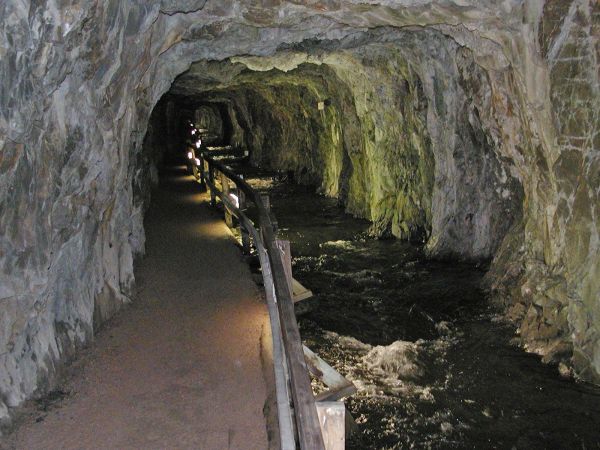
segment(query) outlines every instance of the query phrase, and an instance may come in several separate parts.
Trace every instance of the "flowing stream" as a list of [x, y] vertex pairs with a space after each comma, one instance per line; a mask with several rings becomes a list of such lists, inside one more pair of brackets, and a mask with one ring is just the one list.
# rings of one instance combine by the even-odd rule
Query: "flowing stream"
[[249, 181], [259, 189], [270, 192], [274, 211], [279, 223], [281, 238], [291, 240], [294, 277], [316, 295], [296, 305], [300, 329], [305, 344], [357, 385], [358, 393], [344, 400], [358, 424], [358, 431], [346, 446], [350, 449], [441, 448], [499, 448], [516, 449], [549, 448], [582, 449], [600, 448], [600, 388], [559, 378], [557, 367], [542, 364], [538, 356], [528, 354], [510, 344], [515, 329], [502, 322], [500, 312], [491, 304], [481, 286], [485, 268], [456, 262], [438, 262], [425, 259], [421, 247], [396, 240], [378, 240], [368, 237], [369, 222], [349, 216], [331, 199], [317, 195], [312, 188], [255, 177]]

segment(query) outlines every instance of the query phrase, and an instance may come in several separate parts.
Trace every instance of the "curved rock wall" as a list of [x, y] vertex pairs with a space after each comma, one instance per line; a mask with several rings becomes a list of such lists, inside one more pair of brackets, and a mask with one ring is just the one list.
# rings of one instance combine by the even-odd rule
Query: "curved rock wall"
[[[497, 293], [507, 300], [526, 347], [544, 354], [570, 357], [577, 375], [600, 382], [600, 277], [598, 196], [600, 192], [598, 44], [599, 4], [591, 0], [503, 1], [372, 1], [271, 2], [260, 5], [230, 0], [209, 3], [204, 0], [40, 2], [21, 0], [0, 3], [0, 410], [0, 418], [8, 418], [8, 409], [51, 384], [63, 361], [92, 337], [93, 328], [132, 297], [134, 255], [143, 252], [143, 197], [136, 194], [133, 185], [146, 183], [141, 150], [150, 112], [175, 78], [195, 61], [223, 60], [240, 55], [262, 57], [300, 53], [329, 68], [345, 86], [331, 86], [339, 103], [323, 110], [329, 116], [305, 130], [322, 130], [323, 141], [301, 143], [327, 164], [322, 186], [327, 193], [342, 195], [351, 210], [373, 219], [379, 232], [388, 228], [397, 236], [423, 235], [433, 255], [496, 256], [490, 278]], [[240, 126], [253, 119], [247, 108], [234, 107], [238, 138], [249, 139]], [[307, 92], [307, 115], [321, 117], [313, 102], [326, 92]], [[506, 208], [517, 221], [502, 243], [498, 242], [511, 221], [494, 217]], [[381, 161], [405, 159], [402, 165], [386, 166]], [[513, 203], [521, 198], [522, 187], [522, 220]], [[301, 96], [307, 85], [296, 84], [295, 95]], [[271, 92], [251, 91], [266, 100]]]
[[290, 50], [278, 53], [272, 57], [236, 58], [229, 68], [226, 63], [197, 63], [174, 83], [173, 90], [181, 96], [184, 92], [216, 101], [225, 97], [234, 103], [243, 123], [246, 145], [253, 150], [253, 162], [284, 170], [294, 170], [298, 180], [320, 184], [322, 193], [341, 197], [349, 212], [373, 220], [373, 234], [428, 240], [430, 254], [437, 257], [490, 258], [513, 222], [520, 216], [522, 191], [518, 181], [511, 175], [512, 163], [507, 157], [503, 160], [488, 130], [499, 125], [495, 122], [485, 124], [478, 111], [489, 107], [485, 100], [491, 87], [484, 70], [474, 63], [472, 55], [438, 32], [397, 32], [392, 29], [382, 29], [375, 32], [354, 34], [352, 39], [314, 43], [309, 53]]

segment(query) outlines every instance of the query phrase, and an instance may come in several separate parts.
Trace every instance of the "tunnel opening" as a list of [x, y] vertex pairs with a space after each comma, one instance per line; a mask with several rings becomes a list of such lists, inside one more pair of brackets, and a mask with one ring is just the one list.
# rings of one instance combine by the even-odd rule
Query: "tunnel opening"
[[[440, 64], [440, 55], [415, 55], [405, 48], [400, 52], [398, 43], [363, 42], [354, 45], [315, 41], [308, 53], [304, 44], [298, 46], [306, 53], [288, 50], [269, 57], [237, 58], [221, 61], [197, 61], [174, 81], [168, 101], [179, 109], [190, 107], [199, 127], [214, 126], [220, 143], [248, 150], [252, 165], [292, 173], [298, 183], [314, 185], [324, 195], [337, 198], [348, 213], [372, 221], [371, 234], [377, 237], [387, 236], [425, 243], [431, 258], [471, 260], [491, 260], [510, 228], [522, 219], [523, 187], [514, 174], [516, 170], [513, 160], [502, 153], [490, 117], [480, 118], [480, 111], [490, 106], [480, 104], [491, 88], [488, 76], [467, 51], [449, 43], [440, 44], [441, 36], [413, 32], [418, 38], [432, 40], [446, 51], [444, 64]], [[209, 125], [209, 117], [218, 118], [218, 124]]]

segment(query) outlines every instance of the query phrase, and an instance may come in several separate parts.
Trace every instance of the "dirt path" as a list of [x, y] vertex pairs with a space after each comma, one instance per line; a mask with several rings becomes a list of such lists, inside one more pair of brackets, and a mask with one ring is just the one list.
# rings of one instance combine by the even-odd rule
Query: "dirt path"
[[146, 216], [147, 254], [135, 272], [139, 293], [136, 302], [100, 333], [92, 347], [84, 356], [77, 373], [62, 389], [70, 394], [47, 412], [40, 411], [18, 428], [11, 439], [17, 449], [163, 449], [188, 448], [213, 450], [230, 449], [268, 449], [267, 432], [263, 410], [269, 391], [263, 366], [270, 364], [270, 335], [267, 311], [227, 228], [214, 211], [210, 210], [193, 179], [179, 172], [167, 174], [154, 194], [151, 207]]

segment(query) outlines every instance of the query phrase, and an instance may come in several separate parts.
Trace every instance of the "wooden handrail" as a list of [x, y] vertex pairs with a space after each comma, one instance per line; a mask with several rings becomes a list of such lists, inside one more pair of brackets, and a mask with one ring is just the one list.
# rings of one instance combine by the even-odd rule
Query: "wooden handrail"
[[[274, 347], [279, 335], [281, 336], [282, 350], [281, 356], [274, 353], [276, 376], [278, 364], [286, 367], [290, 389], [285, 393], [292, 402], [299, 446], [301, 450], [324, 450], [324, 444], [313, 394], [310, 382], [309, 372], [305, 359], [291, 294], [280, 253], [276, 245], [276, 239], [271, 215], [265, 206], [261, 196], [241, 177], [223, 163], [212, 158], [210, 154], [204, 152], [201, 157], [208, 163], [209, 173], [204, 176], [213, 194], [220, 198], [231, 213], [237, 217], [241, 224], [252, 236], [259, 253], [268, 298], [270, 285], [265, 276], [272, 278], [273, 294], [273, 303], [277, 306], [271, 317]], [[215, 169], [222, 173], [236, 185], [257, 208], [260, 230], [260, 235], [249, 218], [233, 204], [229, 196], [215, 188], [214, 177], [210, 175]], [[279, 415], [280, 427], [286, 427], [286, 414]], [[280, 433], [282, 448], [288, 448], [288, 444], [282, 441], [287, 438]], [[280, 383], [275, 383], [279, 396], [284, 389]], [[278, 397], [278, 408], [285, 407]]]
[[229, 197], [217, 189], [206, 175], [206, 183], [215, 193], [249, 233], [253, 240], [258, 253], [262, 269], [273, 342], [273, 354], [274, 360], [283, 362], [274, 366], [276, 389], [277, 408], [280, 436], [280, 450], [296, 450], [296, 440], [294, 436], [293, 414], [291, 410], [289, 389], [287, 379], [287, 365], [285, 358], [283, 339], [275, 297], [274, 284], [270, 282], [271, 276], [270, 263], [259, 232], [245, 213], [235, 206]]

